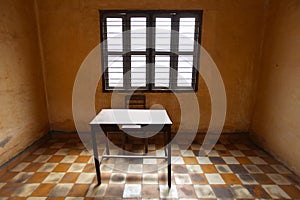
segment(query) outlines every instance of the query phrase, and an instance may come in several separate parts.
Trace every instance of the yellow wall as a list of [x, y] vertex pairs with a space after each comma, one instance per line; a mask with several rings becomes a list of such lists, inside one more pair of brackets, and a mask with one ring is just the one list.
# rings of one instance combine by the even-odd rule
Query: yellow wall
[[[52, 130], [73, 131], [75, 130], [72, 114], [72, 89], [76, 74], [82, 62], [87, 55], [100, 41], [99, 15], [98, 10], [117, 9], [188, 9], [192, 10], [203, 9], [202, 43], [205, 49], [209, 52], [216, 63], [224, 80], [227, 94], [228, 108], [224, 131], [248, 131], [250, 124], [254, 100], [254, 95], [259, 63], [261, 43], [263, 34], [264, 12], [267, 1], [257, 0], [226, 0], [222, 1], [216, 0], [166, 0], [160, 1], [152, 0], [38, 0], [40, 27], [41, 25], [41, 35], [44, 52], [50, 123]], [[180, 120], [180, 114], [175, 96], [171, 94], [156, 94], [147, 94], [148, 107], [154, 104], [161, 104], [166, 107], [175, 125], [174, 130], [178, 127]], [[199, 87], [198, 96], [201, 112], [199, 132], [207, 129], [210, 118], [210, 100], [208, 92], [203, 80], [199, 80]], [[101, 84], [98, 90], [96, 104], [98, 109], [110, 107], [110, 94], [102, 94]], [[188, 130], [188, 124], [184, 128]], [[121, 101], [120, 106], [124, 106]]]
[[44, 87], [37, 36], [36, 20], [33, 1], [1, 0], [0, 11], [1, 15], [0, 22], [0, 95], [0, 165], [7, 161], [45, 134], [48, 130], [48, 119], [44, 91]]
[[270, 6], [268, 12], [267, 25], [264, 40], [264, 46], [262, 60], [262, 70], [260, 78], [254, 115], [251, 129], [252, 135], [256, 142], [283, 162], [298, 174], [300, 174], [300, 116], [300, 48], [300, 1], [294, 0], [289, 0], [283, 1], [277, 0], [275, 1], [270, 1]]

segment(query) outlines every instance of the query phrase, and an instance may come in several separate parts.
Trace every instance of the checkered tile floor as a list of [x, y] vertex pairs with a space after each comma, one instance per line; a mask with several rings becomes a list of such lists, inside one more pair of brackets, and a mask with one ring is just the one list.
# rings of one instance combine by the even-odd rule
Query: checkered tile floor
[[[177, 199], [300, 199], [300, 179], [281, 164], [249, 142], [221, 140], [206, 157], [196, 157], [195, 154], [199, 148], [200, 144], [192, 144], [188, 150], [182, 150], [180, 145], [172, 145], [173, 160], [172, 171], [172, 186], [170, 191], [167, 186], [167, 170], [163, 166], [165, 162], [154, 159], [149, 160], [133, 159], [113, 159], [105, 160], [101, 166], [103, 183], [99, 186], [96, 185], [95, 171], [92, 157], [89, 152], [85, 150], [79, 139], [71, 138], [69, 139], [52, 139], [21, 162], [0, 178], [0, 199], [92, 199], [96, 197], [100, 199], [120, 199], [124, 198], [139, 199], [162, 199], [166, 198]], [[148, 150], [160, 152], [155, 145], [150, 145]]]

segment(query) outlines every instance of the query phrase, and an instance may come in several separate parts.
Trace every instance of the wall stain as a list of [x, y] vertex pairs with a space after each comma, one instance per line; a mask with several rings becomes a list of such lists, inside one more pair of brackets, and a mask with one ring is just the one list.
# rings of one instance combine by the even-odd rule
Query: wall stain
[[7, 143], [11, 140], [12, 136], [10, 136], [4, 139], [5, 140], [0, 141], [0, 147], [3, 148], [4, 148]]

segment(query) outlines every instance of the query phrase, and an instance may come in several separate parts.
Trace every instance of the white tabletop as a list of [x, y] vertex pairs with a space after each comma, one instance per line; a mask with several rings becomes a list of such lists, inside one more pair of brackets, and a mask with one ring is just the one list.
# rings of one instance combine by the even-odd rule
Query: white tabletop
[[148, 109], [102, 109], [97, 115], [90, 123], [91, 125], [94, 124], [172, 124], [172, 122], [169, 117], [165, 109], [158, 110]]

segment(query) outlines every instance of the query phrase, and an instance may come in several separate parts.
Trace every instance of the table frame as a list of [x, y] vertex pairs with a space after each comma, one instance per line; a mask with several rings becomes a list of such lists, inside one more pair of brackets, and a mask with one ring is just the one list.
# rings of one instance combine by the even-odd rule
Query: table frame
[[170, 189], [171, 185], [171, 124], [143, 124], [139, 130], [137, 131], [146, 133], [151, 131], [152, 130], [157, 130], [157, 127], [164, 127], [159, 131], [163, 133], [163, 134], [167, 134], [167, 155], [165, 156], [156, 156], [134, 155], [110, 155], [109, 149], [108, 146], [108, 142], [106, 142], [106, 150], [103, 151], [103, 155], [101, 157], [99, 162], [99, 159], [98, 150], [96, 138], [96, 133], [100, 126], [103, 131], [107, 139], [107, 136], [108, 132], [121, 131], [118, 126], [118, 124], [102, 124], [98, 123], [100, 124], [90, 124], [91, 128], [92, 143], [93, 147], [94, 156], [94, 160], [96, 171], [98, 183], [99, 186], [101, 183], [101, 175], [100, 166], [102, 162], [103, 158], [135, 158], [156, 159], [165, 159], [167, 160], [168, 168], [168, 186]]

